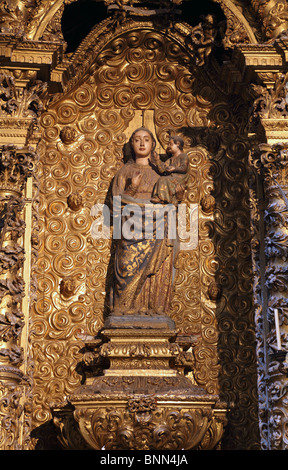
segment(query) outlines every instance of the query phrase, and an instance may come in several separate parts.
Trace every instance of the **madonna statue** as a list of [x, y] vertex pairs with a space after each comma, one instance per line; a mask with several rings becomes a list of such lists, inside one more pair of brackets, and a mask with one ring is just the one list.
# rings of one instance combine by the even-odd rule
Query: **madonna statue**
[[[174, 322], [167, 316], [169, 309], [172, 291], [176, 238], [171, 236], [168, 229], [169, 211], [164, 214], [162, 205], [152, 205], [151, 200], [153, 189], [161, 175], [152, 163], [156, 142], [152, 133], [147, 128], [139, 128], [133, 132], [129, 142], [131, 149], [132, 158], [117, 172], [112, 186], [113, 204], [115, 209], [115, 200], [121, 204], [118, 209], [122, 229], [117, 241], [114, 266], [114, 281], [110, 298], [111, 312], [105, 323], [106, 328], [175, 328]], [[152, 206], [152, 214], [153, 223], [148, 232], [144, 233], [144, 228], [147, 221], [147, 214]], [[156, 228], [155, 219], [155, 210], [159, 206], [161, 210], [157, 217], [158, 222], [162, 222], [162, 231], [159, 236], [159, 224]], [[131, 232], [123, 230], [127, 225], [133, 229], [131, 238]], [[114, 209], [113, 218], [118, 219]], [[181, 198], [181, 187], [179, 193]]]

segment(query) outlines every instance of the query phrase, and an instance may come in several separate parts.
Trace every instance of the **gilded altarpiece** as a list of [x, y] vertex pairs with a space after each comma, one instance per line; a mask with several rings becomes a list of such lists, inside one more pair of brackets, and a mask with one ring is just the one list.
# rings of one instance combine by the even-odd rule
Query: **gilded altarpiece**
[[[34, 195], [36, 208], [33, 231], [39, 235], [38, 259], [32, 271], [38, 285], [37, 300], [31, 307], [31, 352], [34, 364], [33, 411], [33, 426], [38, 432], [51, 418], [51, 406], [60, 405], [81, 383], [80, 365], [85, 341], [96, 336], [102, 328], [107, 308], [108, 287], [111, 282], [112, 239], [94, 239], [91, 235], [92, 218], [91, 209], [95, 203], [105, 203], [114, 174], [123, 164], [123, 151], [132, 131], [140, 125], [148, 126], [157, 136], [157, 150], [161, 152], [166, 148], [170, 132], [182, 134], [190, 161], [190, 180], [184, 201], [198, 206], [198, 243], [195, 249], [181, 252], [178, 258], [174, 294], [170, 313], [180, 334], [194, 336], [195, 368], [191, 379], [211, 393], [218, 393], [230, 408], [222, 449], [258, 449], [258, 423], [252, 269], [250, 247], [250, 216], [248, 174], [247, 167], [249, 144], [247, 133], [248, 107], [240, 98], [230, 96], [222, 85], [216, 60], [209, 73], [197, 65], [197, 58], [185, 46], [186, 27], [178, 23], [172, 33], [157, 31], [150, 21], [117, 27], [112, 37], [108, 30], [92, 32], [78, 51], [78, 68], [74, 78], [70, 79], [64, 94], [56, 95], [46, 107], [40, 121], [43, 137], [38, 147], [40, 158], [36, 176], [40, 187]], [[97, 36], [98, 51], [90, 61]]]

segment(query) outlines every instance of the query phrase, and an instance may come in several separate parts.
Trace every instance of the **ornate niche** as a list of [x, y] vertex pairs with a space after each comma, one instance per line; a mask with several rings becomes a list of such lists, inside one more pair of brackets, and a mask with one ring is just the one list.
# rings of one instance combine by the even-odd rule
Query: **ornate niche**
[[[179, 366], [184, 380], [203, 389], [207, 403], [213, 402], [213, 412], [203, 411], [209, 431], [202, 443], [188, 445], [206, 447], [216, 445], [222, 434], [223, 408], [214, 401], [217, 396], [235, 405], [229, 417], [229, 435], [226, 439], [226, 446], [257, 446], [257, 405], [255, 401], [255, 383], [250, 381], [255, 375], [255, 361], [251, 280], [248, 190], [246, 167], [248, 144], [245, 127], [247, 120], [246, 112], [236, 100], [231, 102], [225, 88], [217, 87], [202, 67], [197, 66], [197, 57], [187, 45], [192, 32], [188, 25], [178, 24], [165, 37], [151, 20], [136, 21], [131, 19], [111, 29], [110, 18], [92, 32], [74, 56], [75, 75], [65, 83], [65, 94], [54, 98], [40, 119], [44, 137], [38, 148], [41, 156], [38, 172], [40, 182], [39, 225], [40, 250], [37, 267], [38, 300], [32, 307], [34, 371], [34, 428], [40, 427], [52, 417], [49, 402], [54, 402], [55, 421], [62, 427], [64, 397], [73, 397], [81, 381], [79, 365], [83, 359], [81, 348], [89, 343], [92, 350], [87, 363], [97, 369], [97, 347], [94, 340], [102, 329], [107, 299], [107, 285], [111, 280], [111, 239], [96, 240], [91, 237], [90, 229], [93, 221], [91, 210], [95, 202], [104, 203], [113, 177], [122, 164], [123, 147], [136, 127], [143, 124], [154, 129], [160, 149], [165, 148], [171, 130], [181, 132], [190, 160], [190, 182], [185, 201], [198, 207], [199, 242], [197, 247], [179, 255], [171, 315], [177, 327], [179, 338], [192, 335], [195, 340], [193, 350], [195, 361], [188, 374]], [[146, 417], [155, 422], [154, 405], [139, 401], [121, 409], [121, 419], [128, 413], [134, 423]], [[93, 421], [95, 430], [102, 418], [100, 413]], [[101, 446], [105, 441], [96, 443], [90, 435], [90, 446]], [[105, 350], [105, 341], [101, 351], [102, 358], [112, 353]], [[165, 342], [167, 356], [161, 359], [170, 361], [171, 355]], [[168, 410], [163, 419], [170, 420]]]

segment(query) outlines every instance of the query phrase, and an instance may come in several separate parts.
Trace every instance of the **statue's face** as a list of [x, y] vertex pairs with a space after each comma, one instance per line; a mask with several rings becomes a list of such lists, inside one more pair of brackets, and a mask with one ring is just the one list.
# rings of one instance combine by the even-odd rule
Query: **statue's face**
[[167, 150], [168, 153], [172, 153], [172, 154], [176, 153], [179, 149], [179, 145], [175, 143], [173, 139], [170, 139], [168, 143]]
[[153, 143], [152, 139], [150, 135], [147, 131], [143, 130], [140, 130], [135, 133], [133, 137], [132, 142], [133, 149], [137, 158], [144, 158], [150, 156], [152, 151]]

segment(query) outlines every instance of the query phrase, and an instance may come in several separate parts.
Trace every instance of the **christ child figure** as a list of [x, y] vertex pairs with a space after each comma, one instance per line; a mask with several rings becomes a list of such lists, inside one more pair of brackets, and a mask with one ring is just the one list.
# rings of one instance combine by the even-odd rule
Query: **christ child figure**
[[180, 136], [171, 136], [167, 148], [167, 154], [171, 156], [165, 162], [161, 161], [159, 155], [154, 151], [151, 161], [161, 175], [155, 185], [152, 193], [151, 202], [154, 203], [168, 203], [177, 204], [179, 201], [179, 193], [182, 188], [182, 194], [186, 187], [188, 178], [189, 160], [188, 155], [183, 152], [184, 142]]

